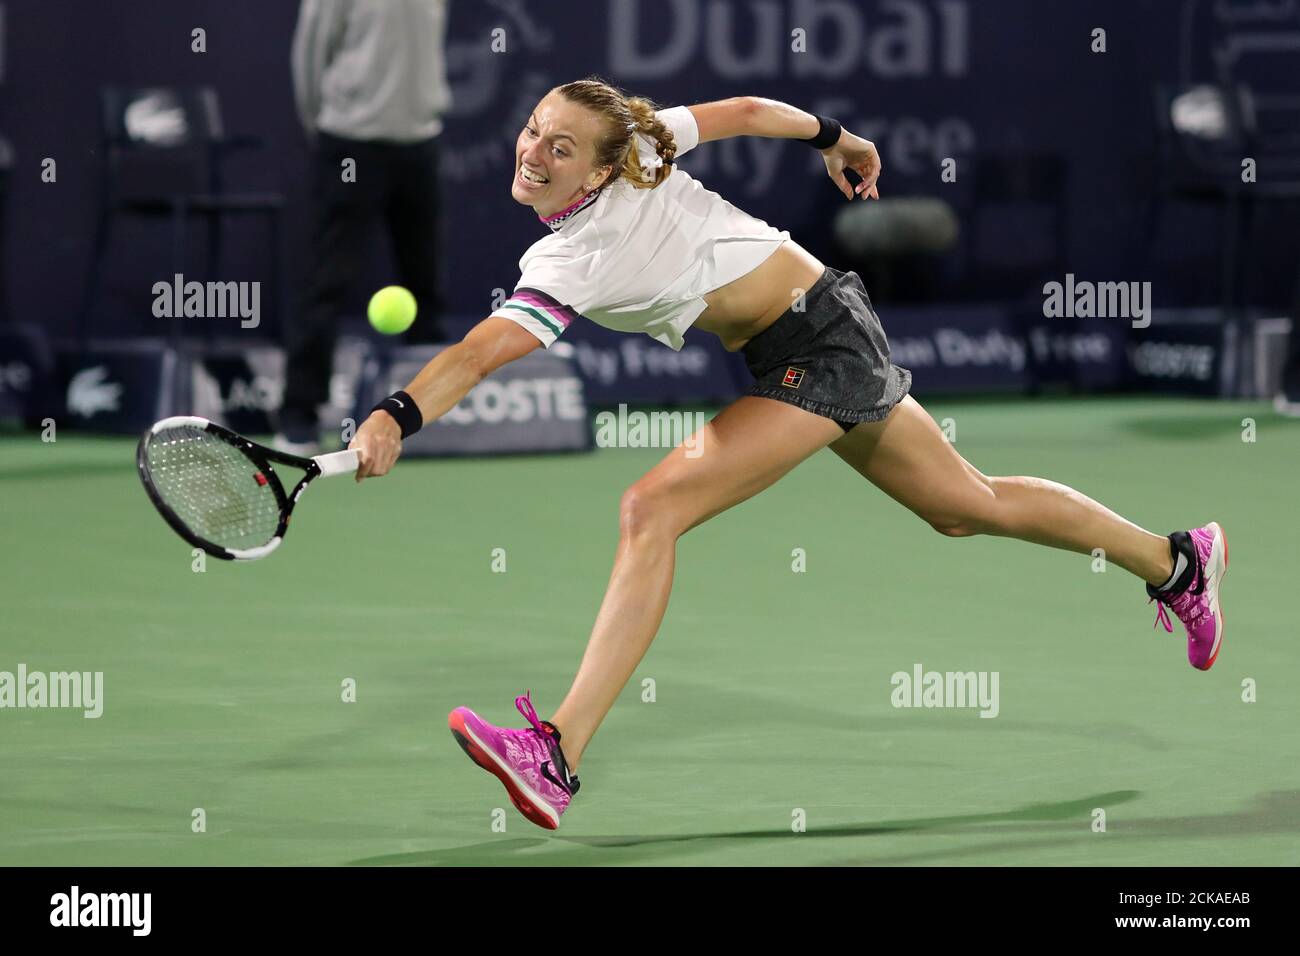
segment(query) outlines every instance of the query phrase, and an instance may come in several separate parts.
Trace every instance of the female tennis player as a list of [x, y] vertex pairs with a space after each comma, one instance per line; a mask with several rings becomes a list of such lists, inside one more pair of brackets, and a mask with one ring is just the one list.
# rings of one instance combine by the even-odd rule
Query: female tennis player
[[909, 391], [911, 374], [891, 363], [886, 335], [858, 276], [823, 265], [784, 232], [748, 215], [673, 165], [699, 143], [744, 135], [798, 139], [820, 151], [830, 178], [847, 200], [876, 198], [881, 165], [875, 146], [832, 121], [774, 101], [749, 96], [656, 111], [652, 103], [590, 78], [556, 87], [538, 103], [516, 140], [512, 196], [535, 211], [550, 232], [525, 251], [514, 294], [456, 344], [442, 351], [405, 388], [377, 405], [349, 446], [360, 452], [357, 480], [388, 473], [400, 453], [401, 440], [454, 407], [485, 375], [541, 346], [550, 347], [579, 316], [622, 332], [642, 332], [677, 350], [688, 328], [715, 334], [728, 350], [741, 350], [756, 383], [694, 436], [701, 455], [679, 446], [627, 490], [621, 500], [618, 547], [612, 574], [576, 678], [552, 719], [540, 721], [527, 694], [515, 700], [529, 728], [498, 728], [461, 706], [448, 717], [453, 736], [474, 761], [500, 779], [517, 808], [533, 823], [554, 830], [580, 784], [575, 773], [591, 739], [660, 628], [673, 580], [676, 541], [691, 528], [757, 494], [824, 447], [945, 536], [998, 535], [1083, 553], [1103, 548], [1107, 559], [1144, 580], [1161, 622], [1172, 633], [1166, 605], [1187, 627], [1189, 661], [1200, 670], [1212, 666], [1223, 638], [1219, 588], [1228, 558], [1225, 536], [1217, 523], [1164, 536], [1148, 532], [1066, 486], [1034, 477], [987, 477], [961, 457]]

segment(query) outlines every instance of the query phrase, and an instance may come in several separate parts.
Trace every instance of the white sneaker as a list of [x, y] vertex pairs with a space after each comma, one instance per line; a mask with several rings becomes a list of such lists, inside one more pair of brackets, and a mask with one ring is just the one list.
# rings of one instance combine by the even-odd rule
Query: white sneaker
[[276, 433], [270, 446], [275, 450], [283, 453], [305, 458], [309, 458], [322, 454], [322, 447], [320, 442], [297, 442], [291, 441], [282, 433]]
[[1279, 392], [1275, 397], [1274, 402], [1274, 408], [1277, 413], [1286, 417], [1296, 418], [1300, 418], [1300, 402], [1293, 401], [1284, 393]]

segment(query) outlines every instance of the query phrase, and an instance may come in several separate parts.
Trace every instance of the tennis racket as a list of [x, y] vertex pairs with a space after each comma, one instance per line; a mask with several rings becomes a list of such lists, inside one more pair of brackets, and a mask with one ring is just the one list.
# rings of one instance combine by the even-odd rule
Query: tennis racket
[[[218, 558], [229, 560], [256, 560], [271, 554], [283, 541], [293, 508], [308, 485], [316, 478], [353, 473], [359, 464], [356, 451], [344, 451], [307, 458], [282, 453], [260, 445], [202, 417], [180, 416], [160, 420], [144, 433], [137, 448], [137, 462], [140, 478], [151, 501], [165, 520], [184, 540]], [[287, 493], [272, 463], [294, 467], [306, 472], [291, 492]]]

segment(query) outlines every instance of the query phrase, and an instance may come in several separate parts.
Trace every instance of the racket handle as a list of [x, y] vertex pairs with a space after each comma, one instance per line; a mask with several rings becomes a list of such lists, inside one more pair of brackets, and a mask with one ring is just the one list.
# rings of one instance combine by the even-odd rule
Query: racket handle
[[354, 473], [358, 466], [358, 453], [352, 449], [338, 452], [316, 456], [312, 459], [321, 468], [321, 477], [327, 477]]

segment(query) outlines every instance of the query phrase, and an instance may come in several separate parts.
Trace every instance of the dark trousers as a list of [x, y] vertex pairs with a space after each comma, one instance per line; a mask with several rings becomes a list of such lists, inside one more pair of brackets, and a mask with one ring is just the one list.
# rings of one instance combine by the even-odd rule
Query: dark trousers
[[[378, 220], [383, 222], [390, 236], [400, 282], [412, 292], [417, 302], [417, 320], [404, 337], [409, 342], [442, 342], [437, 238], [439, 210], [438, 181], [438, 152], [436, 139], [410, 144], [348, 140], [321, 132], [312, 155], [310, 258], [296, 311], [284, 334], [288, 366], [282, 418], [299, 424], [316, 422], [316, 406], [327, 401], [340, 314], [366, 260], [366, 245]], [[343, 182], [343, 160], [356, 160], [355, 182]]]

